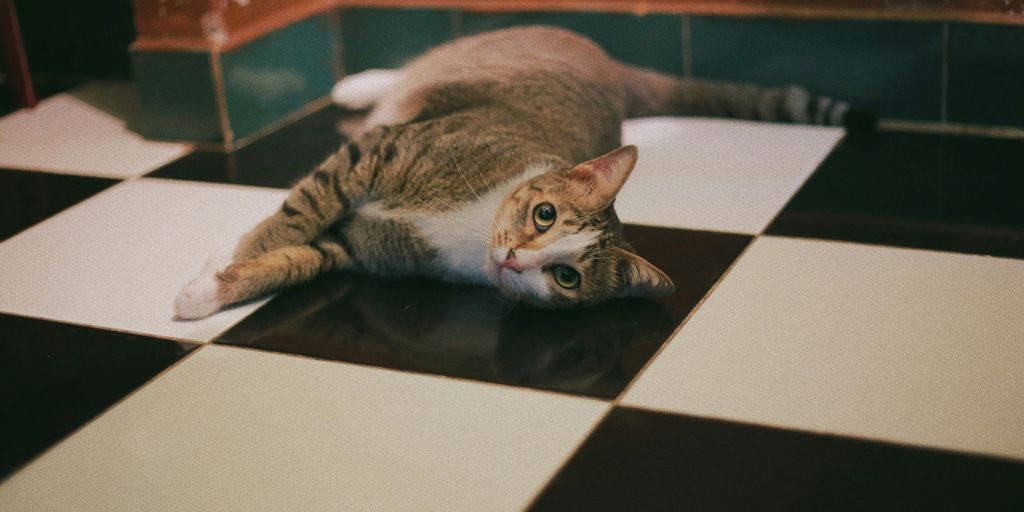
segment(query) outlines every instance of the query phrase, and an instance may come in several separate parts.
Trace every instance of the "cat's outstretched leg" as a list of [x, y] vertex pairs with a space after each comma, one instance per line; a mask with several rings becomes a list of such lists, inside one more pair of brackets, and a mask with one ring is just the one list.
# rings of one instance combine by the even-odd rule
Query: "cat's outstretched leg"
[[256, 298], [285, 287], [304, 282], [332, 269], [345, 267], [349, 262], [348, 254], [338, 242], [328, 237], [321, 237], [309, 244], [281, 247], [265, 253], [253, 259], [231, 263], [225, 269], [218, 269], [208, 266], [200, 276], [191, 282], [180, 292], [175, 301], [174, 308], [177, 317], [181, 319], [199, 319], [213, 314], [224, 306]]
[[254, 258], [268, 251], [283, 247], [307, 244], [319, 236], [368, 193], [373, 174], [376, 170], [371, 165], [358, 166], [363, 157], [363, 150], [357, 140], [348, 143], [339, 151], [321, 163], [315, 171], [297, 184], [278, 211], [263, 221], [241, 238], [233, 255], [233, 261], [243, 261]]

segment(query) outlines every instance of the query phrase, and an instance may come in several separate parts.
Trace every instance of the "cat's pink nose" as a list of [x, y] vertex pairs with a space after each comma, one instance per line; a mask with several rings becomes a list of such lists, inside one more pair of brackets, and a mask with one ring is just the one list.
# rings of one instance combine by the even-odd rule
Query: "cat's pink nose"
[[514, 251], [510, 250], [509, 251], [502, 265], [502, 268], [508, 268], [518, 273], [522, 272], [523, 268], [519, 262], [515, 257]]

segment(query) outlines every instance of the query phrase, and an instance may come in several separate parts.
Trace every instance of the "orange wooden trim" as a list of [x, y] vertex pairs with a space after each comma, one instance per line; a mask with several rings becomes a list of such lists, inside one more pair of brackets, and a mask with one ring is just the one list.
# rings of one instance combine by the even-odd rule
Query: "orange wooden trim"
[[336, 9], [353, 7], [458, 9], [473, 12], [574, 11], [626, 12], [640, 15], [656, 13], [759, 17], [776, 17], [830, 19], [870, 19], [926, 21], [957, 21], [999, 24], [1024, 25], [1024, 0], [242, 0], [194, 0], [179, 7], [174, 3], [155, 0], [133, 0], [138, 36], [132, 49], [151, 51], [175, 50], [228, 51], [302, 19]]

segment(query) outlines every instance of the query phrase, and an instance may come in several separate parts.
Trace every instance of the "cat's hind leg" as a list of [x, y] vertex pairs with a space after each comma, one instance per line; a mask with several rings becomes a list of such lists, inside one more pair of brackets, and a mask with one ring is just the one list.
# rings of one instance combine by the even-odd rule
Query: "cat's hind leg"
[[392, 91], [401, 79], [404, 73], [400, 70], [382, 69], [372, 69], [350, 75], [345, 77], [334, 86], [331, 93], [332, 101], [341, 106], [355, 110], [362, 110], [370, 108], [376, 104], [387, 94]]
[[184, 287], [175, 300], [174, 308], [176, 316], [181, 319], [199, 319], [213, 314], [224, 306], [257, 298], [286, 287], [308, 281], [332, 269], [345, 267], [350, 262], [348, 255], [340, 244], [331, 238], [321, 237], [309, 244], [281, 247], [262, 254], [253, 259], [231, 263], [221, 270], [208, 266], [200, 276]]

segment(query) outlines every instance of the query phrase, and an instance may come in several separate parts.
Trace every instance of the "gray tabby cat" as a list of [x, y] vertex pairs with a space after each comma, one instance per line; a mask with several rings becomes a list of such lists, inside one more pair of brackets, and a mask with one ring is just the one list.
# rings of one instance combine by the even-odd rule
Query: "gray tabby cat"
[[763, 89], [754, 86], [680, 79], [616, 62], [590, 40], [569, 31], [546, 27], [521, 27], [459, 39], [432, 50], [401, 70], [360, 74], [342, 81], [335, 91], [336, 100], [354, 107], [375, 106], [357, 135], [295, 186], [279, 211], [259, 224], [232, 248], [213, 256], [200, 276], [185, 287], [174, 302], [176, 315], [185, 319], [202, 318], [227, 305], [258, 297], [336, 269], [397, 276], [422, 275], [492, 286], [505, 296], [543, 307], [566, 307], [595, 304], [614, 297], [665, 295], [675, 290], [669, 277], [634, 252], [625, 240], [612, 203], [638, 160], [635, 146], [619, 147], [623, 118], [660, 114], [703, 115], [835, 125], [851, 119], [846, 104], [812, 96], [800, 87]]

